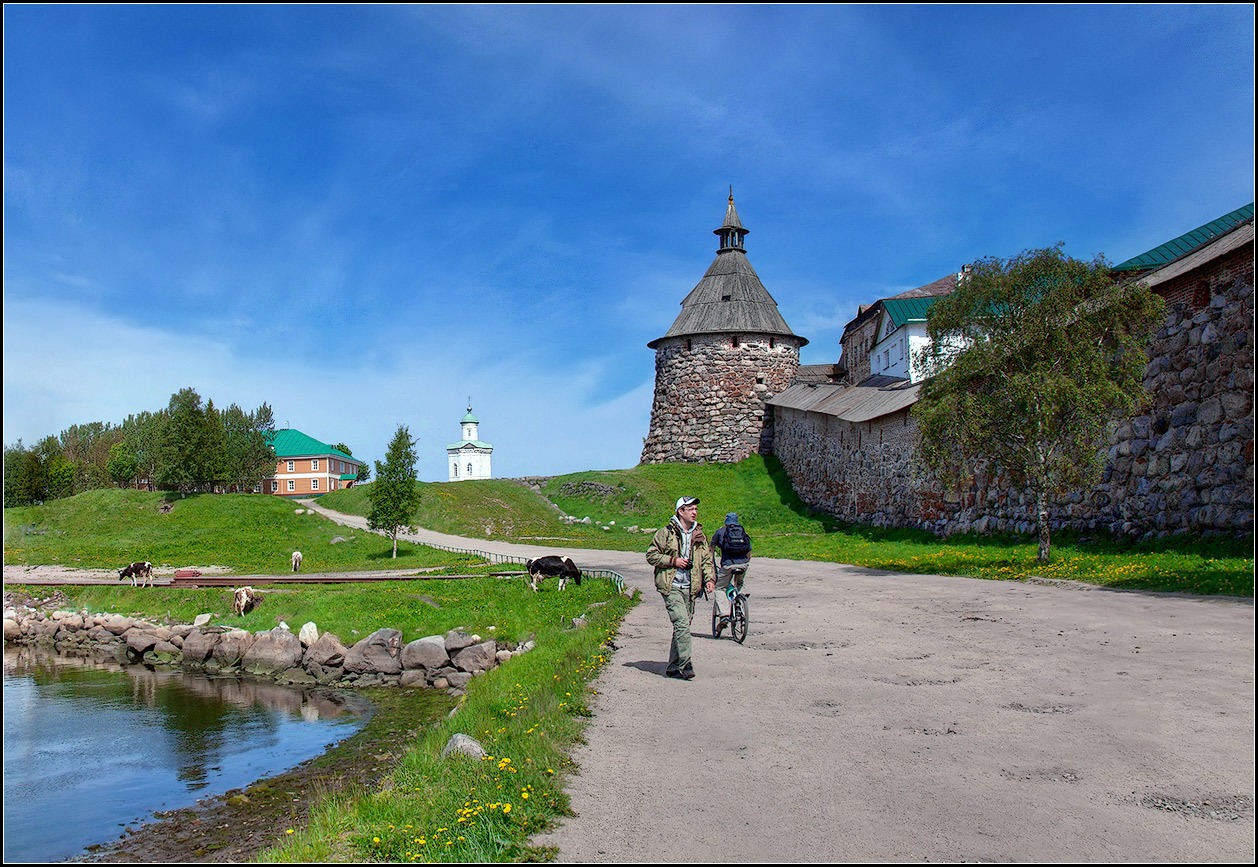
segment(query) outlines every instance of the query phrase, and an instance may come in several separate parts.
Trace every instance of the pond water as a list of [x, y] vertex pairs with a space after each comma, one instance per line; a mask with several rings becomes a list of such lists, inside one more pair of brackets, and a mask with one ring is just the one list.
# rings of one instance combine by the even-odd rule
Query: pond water
[[290, 769], [358, 731], [369, 717], [369, 706], [349, 692], [303, 690], [271, 684], [192, 675], [62, 656], [40, 648], [4, 645], [3, 710], [3, 857], [5, 862], [60, 862], [83, 854], [87, 846], [114, 841], [130, 826], [153, 820], [153, 812], [177, 809]]

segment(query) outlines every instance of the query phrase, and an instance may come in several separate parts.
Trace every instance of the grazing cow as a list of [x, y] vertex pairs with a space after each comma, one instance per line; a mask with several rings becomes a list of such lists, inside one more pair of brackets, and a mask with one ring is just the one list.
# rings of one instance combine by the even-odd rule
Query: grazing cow
[[570, 558], [553, 555], [550, 555], [536, 559], [530, 559], [526, 561], [526, 569], [529, 575], [528, 583], [536, 593], [542, 580], [547, 577], [557, 577], [559, 582], [559, 590], [564, 590], [567, 582], [570, 578], [579, 586], [581, 582], [581, 572]]
[[303, 557], [301, 551], [294, 551], [291, 556], [291, 564], [293, 572], [299, 572]]
[[152, 586], [152, 563], [145, 561], [133, 563], [119, 571], [119, 580], [124, 580], [130, 578], [134, 587], [145, 583], [148, 586]]
[[233, 612], [238, 616], [242, 616], [246, 614], [258, 605], [262, 599], [262, 595], [253, 588], [248, 586], [235, 589], [233, 597]]

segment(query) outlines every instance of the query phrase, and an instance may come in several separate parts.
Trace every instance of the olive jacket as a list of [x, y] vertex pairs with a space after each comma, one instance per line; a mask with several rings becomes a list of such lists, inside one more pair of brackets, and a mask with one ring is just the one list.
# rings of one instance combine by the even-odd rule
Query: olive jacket
[[[665, 526], [656, 531], [646, 552], [646, 559], [655, 569], [655, 584], [658, 591], [666, 597], [670, 591], [676, 571], [672, 564], [674, 558], [680, 556], [682, 547], [681, 530], [671, 519]], [[692, 538], [691, 561], [691, 598], [698, 596], [707, 580], [716, 581], [711, 547], [700, 523], [696, 522]]]

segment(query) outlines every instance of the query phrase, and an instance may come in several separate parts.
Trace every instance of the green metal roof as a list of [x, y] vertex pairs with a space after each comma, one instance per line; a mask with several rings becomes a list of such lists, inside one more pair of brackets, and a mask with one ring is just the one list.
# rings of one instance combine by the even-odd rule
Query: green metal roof
[[1198, 249], [1216, 238], [1229, 232], [1242, 224], [1253, 220], [1255, 203], [1252, 202], [1227, 214], [1144, 253], [1113, 266], [1113, 271], [1142, 271], [1156, 269], [1168, 264]]
[[446, 446], [447, 451], [466, 448], [470, 446], [472, 447], [492, 450], [492, 445], [486, 442], [478, 440], [463, 440], [458, 442], [452, 443]]
[[280, 429], [271, 434], [268, 440], [278, 458], [289, 458], [311, 456], [317, 457], [330, 455], [352, 461], [356, 464], [362, 464], [359, 460], [325, 443], [319, 441], [295, 429]]
[[886, 314], [897, 328], [911, 321], [926, 321], [929, 310], [942, 296], [932, 297], [898, 298], [883, 299], [881, 303]]

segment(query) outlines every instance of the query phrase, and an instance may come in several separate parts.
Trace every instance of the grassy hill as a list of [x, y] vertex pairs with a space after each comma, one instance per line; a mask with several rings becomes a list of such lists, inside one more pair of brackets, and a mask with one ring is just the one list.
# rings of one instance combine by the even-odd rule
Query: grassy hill
[[[137, 559], [152, 561], [160, 575], [190, 565], [231, 567], [237, 574], [276, 574], [289, 571], [292, 550], [301, 550], [305, 558], [304, 571], [360, 571], [469, 565], [480, 561], [409, 543], [399, 543], [398, 559], [391, 559], [391, 542], [380, 536], [339, 526], [279, 497], [241, 494], [186, 496], [115, 489], [98, 489], [38, 506], [4, 508], [4, 563], [118, 569]], [[169, 513], [160, 510], [164, 502], [172, 505]]]
[[[1053, 563], [1037, 564], [1035, 540], [1029, 537], [965, 535], [939, 539], [924, 531], [845, 527], [801, 504], [777, 462], [754, 456], [734, 465], [657, 464], [616, 471], [593, 471], [550, 477], [535, 488], [513, 479], [418, 484], [422, 500], [413, 520], [420, 527], [457, 535], [564, 547], [646, 551], [651, 531], [669, 520], [677, 496], [700, 497], [699, 520], [711, 534], [729, 511], [737, 512], [754, 540], [754, 556], [835, 562], [891, 571], [1019, 580], [1033, 576], [1084, 581], [1118, 588], [1254, 596], [1253, 539], [1197, 539], [1182, 537], [1141, 543], [1104, 539], [1085, 540], [1064, 532], [1054, 534]], [[116, 568], [138, 557], [172, 565], [216, 563], [249, 573], [285, 572], [292, 549], [304, 551], [307, 569], [338, 571], [416, 567], [450, 563], [453, 556], [416, 545], [400, 544], [398, 561], [390, 559], [387, 539], [333, 525], [318, 516], [296, 513], [297, 504], [277, 497], [250, 495], [202, 495], [172, 500], [176, 507], [168, 516], [158, 513], [165, 495], [102, 489], [37, 507], [5, 509], [5, 563], [51, 563]], [[370, 513], [370, 485], [324, 494], [319, 505], [363, 517]], [[589, 524], [564, 521], [564, 516], [590, 520]], [[348, 541], [331, 545], [338, 534]]]

